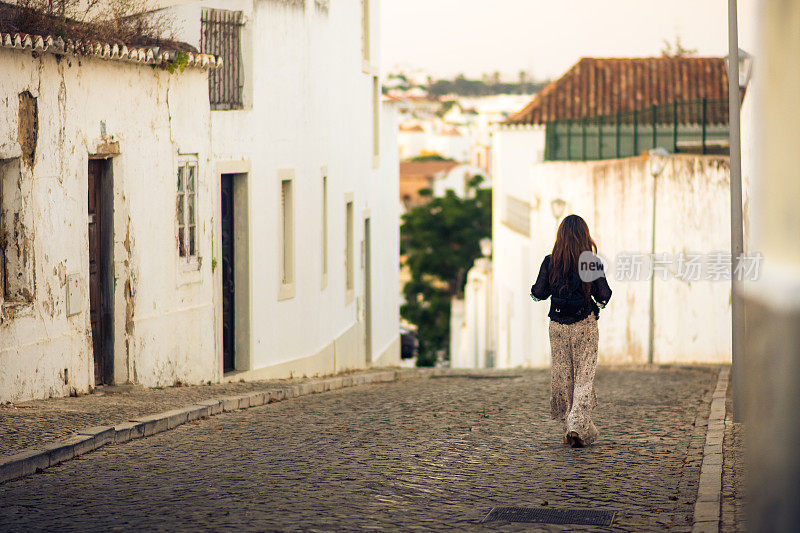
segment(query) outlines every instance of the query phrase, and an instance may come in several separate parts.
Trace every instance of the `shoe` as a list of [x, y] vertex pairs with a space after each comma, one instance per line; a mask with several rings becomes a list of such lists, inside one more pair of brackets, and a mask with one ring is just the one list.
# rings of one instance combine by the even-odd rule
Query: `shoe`
[[584, 447], [584, 443], [576, 431], [572, 431], [567, 434], [566, 439], [567, 443], [573, 448], [580, 448]]

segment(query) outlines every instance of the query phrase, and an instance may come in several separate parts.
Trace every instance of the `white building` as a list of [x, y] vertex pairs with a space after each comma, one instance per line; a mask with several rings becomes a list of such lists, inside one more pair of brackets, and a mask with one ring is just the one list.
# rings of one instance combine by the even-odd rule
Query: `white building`
[[[13, 294], [4, 304], [0, 336], [0, 401], [84, 392], [97, 384], [133, 382], [151, 386], [323, 373], [398, 362], [398, 167], [393, 109], [381, 105], [378, 78], [378, 1], [164, 1], [181, 28], [179, 39], [223, 58], [224, 67], [210, 73], [191, 67], [179, 74], [121, 62], [44, 54], [33, 60], [30, 53], [0, 48], [0, 71], [16, 73], [2, 78], [0, 89], [9, 103], [0, 119], [0, 160], [13, 188], [15, 168], [21, 168], [22, 218], [32, 236], [28, 267], [36, 286], [29, 303], [18, 305]], [[102, 349], [105, 365], [96, 378], [90, 312], [87, 181], [96, 168], [100, 175], [100, 191], [114, 225], [103, 227], [101, 259], [109, 264], [98, 298], [103, 304], [100, 323], [109, 325]], [[18, 131], [25, 90], [38, 99], [38, 145], [28, 170]], [[67, 303], [67, 286], [75, 282], [80, 293]]]
[[[84, 58], [47, 39], [0, 34], [0, 93], [6, 103], [0, 111], [0, 194], [4, 237], [1, 263], [3, 282], [0, 322], [0, 401], [67, 395], [72, 391], [85, 392], [96, 384], [133, 382], [158, 385], [216, 379], [212, 262], [212, 162], [207, 84], [208, 57], [193, 57], [180, 76], [150, 65], [163, 63], [151, 50], [110, 49]], [[180, 215], [175, 209], [179, 171], [183, 181], [178, 199], [191, 206]], [[179, 247], [180, 231], [189, 236]]]
[[483, 169], [467, 164], [463, 164], [452, 168], [439, 176], [435, 176], [432, 183], [433, 196], [438, 197], [443, 197], [447, 190], [453, 190], [457, 196], [464, 198], [470, 197], [474, 194], [470, 192], [469, 182], [476, 176], [480, 176], [484, 179], [477, 187], [483, 189], [491, 188], [491, 179]]
[[[652, 232], [656, 233], [656, 253], [674, 259], [684, 254], [702, 253], [704, 262], [730, 249], [728, 174], [727, 156], [684, 153], [672, 157], [657, 182], [655, 220], [652, 211], [654, 188], [646, 157], [598, 158], [586, 149], [603, 141], [595, 129], [588, 143], [576, 135], [567, 151], [582, 149], [590, 161], [548, 161], [548, 126], [558, 120], [643, 109], [638, 98], [650, 98], [638, 85], [634, 61], [650, 61], [665, 74], [671, 68], [683, 68], [688, 74], [692, 92], [697, 98], [722, 99], [727, 93], [722, 59], [718, 58], [583, 60], [547, 88], [507, 124], [494, 130], [492, 153], [493, 207], [493, 266], [487, 273], [492, 279], [493, 332], [487, 335], [495, 343], [484, 348], [498, 367], [547, 366], [550, 360], [547, 315], [549, 303], [533, 303], [528, 295], [543, 257], [551, 251], [558, 223], [569, 213], [580, 214], [587, 222], [602, 254], [611, 260], [630, 253], [649, 257]], [[716, 363], [730, 361], [730, 282], [707, 279], [684, 281], [667, 268], [657, 271], [654, 286], [654, 363], [690, 362]], [[601, 312], [600, 361], [607, 363], [642, 363], [648, 361], [650, 284], [646, 269], [641, 281], [619, 280], [612, 261], [608, 277], [614, 295], [608, 308]], [[630, 94], [621, 94], [615, 108], [603, 100], [602, 92], [591, 90], [592, 69], [598, 66], [611, 74], [614, 85], [632, 89]], [[626, 123], [617, 137], [624, 151], [637, 154], [651, 147], [645, 143], [625, 145], [634, 133]], [[679, 125], [693, 132], [696, 108], [679, 107]], [[672, 131], [666, 135], [686, 152], [690, 138], [672, 136]], [[642, 114], [639, 135], [653, 137]], [[467, 305], [462, 313], [467, 317], [477, 313]], [[574, 99], [558, 97], [563, 92], [583, 97]], [[658, 143], [667, 142], [659, 124]], [[712, 72], [713, 76], [693, 77], [698, 72]], [[609, 150], [610, 144], [602, 143], [599, 150]], [[472, 331], [460, 334], [470, 339]], [[471, 295], [469, 283], [464, 291]], [[475, 303], [482, 310], [484, 302]]]
[[[392, 364], [399, 358], [398, 301], [398, 166], [396, 146], [397, 127], [390, 107], [380, 105], [379, 60], [379, 2], [372, 0], [357, 2], [244, 0], [236, 1], [189, 1], [174, 10], [184, 26], [179, 38], [202, 49], [212, 47], [225, 58], [228, 45], [207, 39], [216, 20], [240, 20], [240, 65], [228, 74], [237, 78], [230, 83], [220, 80], [221, 87], [242, 86], [240, 102], [212, 111], [212, 141], [217, 178], [232, 194], [233, 223], [236, 233], [232, 253], [234, 294], [217, 294], [218, 336], [224, 337], [223, 324], [232, 322], [234, 348], [223, 351], [224, 341], [216, 347], [225, 367], [237, 371], [231, 379], [240, 379], [241, 375], [270, 377], [331, 372], [373, 364]], [[217, 222], [219, 254], [226, 246], [222, 217]], [[215, 287], [226, 287], [224, 264], [216, 274]], [[234, 302], [231, 309], [222, 309], [226, 297]]]

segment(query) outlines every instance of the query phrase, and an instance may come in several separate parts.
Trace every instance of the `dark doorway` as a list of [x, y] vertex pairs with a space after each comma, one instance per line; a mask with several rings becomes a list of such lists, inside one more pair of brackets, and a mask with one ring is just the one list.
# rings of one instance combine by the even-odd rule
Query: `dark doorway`
[[223, 372], [229, 372], [235, 370], [235, 283], [234, 240], [234, 174], [221, 174], [221, 242], [222, 264], [222, 290], [223, 354]]
[[111, 159], [90, 159], [88, 163], [88, 218], [90, 314], [94, 365], [95, 385], [109, 384], [113, 382], [113, 288], [112, 273], [113, 223], [113, 192], [110, 168]]

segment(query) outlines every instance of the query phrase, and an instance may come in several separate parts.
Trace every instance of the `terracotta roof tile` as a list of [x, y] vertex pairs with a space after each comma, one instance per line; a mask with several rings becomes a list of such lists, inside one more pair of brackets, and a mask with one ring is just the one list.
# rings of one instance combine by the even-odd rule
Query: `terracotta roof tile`
[[727, 75], [724, 59], [719, 57], [647, 57], [643, 58], [583, 58], [561, 77], [548, 85], [524, 108], [510, 117], [506, 122], [512, 124], [545, 124], [554, 120], [579, 119], [646, 109], [651, 106], [705, 99], [720, 100], [727, 98]]

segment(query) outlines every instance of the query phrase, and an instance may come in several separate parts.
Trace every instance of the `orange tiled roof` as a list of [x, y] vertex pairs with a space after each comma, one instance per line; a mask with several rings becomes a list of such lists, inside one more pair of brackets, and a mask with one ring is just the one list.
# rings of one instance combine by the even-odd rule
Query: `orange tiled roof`
[[607, 115], [645, 109], [650, 106], [697, 100], [727, 98], [727, 75], [724, 59], [720, 57], [647, 57], [643, 58], [583, 58], [562, 76], [545, 87], [525, 108], [509, 117], [507, 124], [545, 124], [554, 120], [576, 119]]

